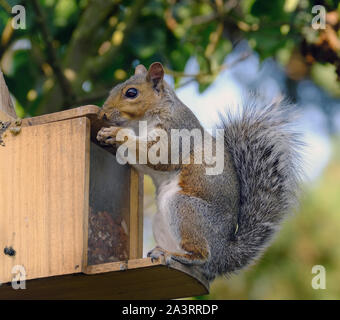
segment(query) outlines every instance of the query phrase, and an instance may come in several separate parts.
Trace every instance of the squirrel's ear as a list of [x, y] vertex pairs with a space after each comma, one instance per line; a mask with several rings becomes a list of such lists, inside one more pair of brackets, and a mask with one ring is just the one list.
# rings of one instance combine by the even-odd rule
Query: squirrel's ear
[[146, 73], [147, 71], [147, 70], [144, 65], [140, 64], [136, 66], [135, 71], [135, 75], [142, 74]]
[[164, 70], [162, 64], [158, 62], [155, 62], [154, 64], [153, 62], [149, 68], [147, 75], [147, 79], [148, 81], [152, 81], [155, 88], [163, 79], [164, 75]]

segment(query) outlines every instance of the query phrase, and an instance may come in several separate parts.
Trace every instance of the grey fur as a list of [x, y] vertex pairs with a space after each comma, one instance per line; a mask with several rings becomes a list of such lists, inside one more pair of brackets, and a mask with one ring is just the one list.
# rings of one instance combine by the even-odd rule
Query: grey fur
[[[242, 110], [238, 116], [221, 116], [221, 126], [224, 130], [224, 169], [220, 175], [205, 175], [205, 164], [190, 164], [192, 170], [185, 176], [186, 182], [180, 186], [188, 185], [191, 189], [186, 191], [180, 188], [179, 179], [185, 170], [183, 165], [156, 169], [148, 164], [132, 164], [138, 170], [151, 176], [156, 187], [158, 209], [153, 226], [155, 239], [158, 246], [149, 252], [148, 256], [155, 260], [161, 255], [166, 256], [167, 261], [176, 260], [199, 269], [208, 280], [213, 280], [216, 276], [235, 272], [245, 267], [258, 258], [268, 245], [283, 219], [292, 209], [297, 199], [299, 179], [299, 155], [301, 148], [300, 136], [294, 128], [294, 114], [293, 107], [283, 101], [277, 101], [264, 107], [259, 97], [251, 96], [242, 105]], [[197, 128], [204, 130], [195, 116], [178, 98], [173, 90], [164, 81], [163, 101], [146, 112], [142, 120], [147, 120], [151, 128], [160, 126], [169, 133], [171, 129], [190, 129]], [[112, 131], [103, 128], [96, 137], [101, 141], [111, 140]], [[121, 125], [136, 129], [138, 120], [124, 120]], [[110, 120], [120, 120], [119, 110], [112, 110]], [[145, 76], [138, 75], [130, 78], [129, 82], [144, 81]], [[111, 95], [119, 94], [120, 86], [112, 91]], [[194, 248], [186, 250], [182, 243], [183, 238], [189, 248]]]
[[217, 275], [236, 271], [246, 266], [259, 256], [268, 245], [283, 218], [290, 212], [297, 200], [298, 186], [300, 178], [299, 153], [302, 144], [299, 134], [293, 129], [294, 117], [293, 107], [282, 102], [276, 102], [264, 107], [260, 106], [257, 100], [253, 97], [244, 103], [243, 111], [237, 116], [222, 117], [222, 126], [225, 131], [225, 145], [231, 156], [238, 178], [240, 186], [240, 194], [238, 218], [238, 229], [232, 240], [220, 245], [218, 249], [218, 258], [212, 257], [211, 262], [204, 267], [206, 276], [212, 279]]
[[[299, 134], [294, 129], [294, 114], [293, 107], [281, 101], [263, 107], [254, 95], [243, 103], [243, 109], [238, 116], [221, 116], [222, 123], [220, 127], [224, 129], [225, 151], [225, 166], [222, 174], [214, 176], [203, 175], [198, 166], [196, 173], [198, 178], [197, 187], [203, 186], [206, 192], [204, 199], [183, 194], [178, 192], [167, 200], [165, 213], [159, 204], [159, 213], [168, 217], [168, 224], [155, 221], [154, 232], [156, 240], [162, 236], [164, 230], [168, 230], [175, 242], [181, 240], [179, 226], [185, 224], [189, 226], [193, 236], [198, 237], [207, 245], [209, 252], [208, 258], [204, 260], [189, 260], [173, 255], [171, 258], [199, 269], [210, 282], [217, 276], [235, 272], [247, 266], [257, 258], [269, 244], [274, 234], [278, 229], [283, 219], [292, 209], [297, 199], [299, 179], [299, 151], [302, 145]], [[157, 249], [150, 252], [151, 257], [156, 258], [162, 254], [162, 250]], [[167, 249], [168, 244], [164, 240], [161, 247]], [[157, 191], [157, 196], [158, 203], [162, 202]], [[192, 117], [184, 117], [184, 122]], [[162, 186], [156, 183], [157, 190]], [[176, 102], [175, 106], [184, 106]]]

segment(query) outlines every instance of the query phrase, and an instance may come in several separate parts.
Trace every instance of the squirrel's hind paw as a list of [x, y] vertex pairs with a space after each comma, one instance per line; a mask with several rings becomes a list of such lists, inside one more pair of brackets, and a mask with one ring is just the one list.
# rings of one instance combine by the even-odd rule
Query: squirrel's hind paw
[[165, 262], [165, 263], [167, 266], [170, 265], [172, 258], [171, 260], [171, 255], [165, 250], [158, 246], [157, 246], [151, 250], [147, 253], [147, 257], [150, 257], [152, 262], [156, 261], [154, 260], [159, 260], [163, 255]]

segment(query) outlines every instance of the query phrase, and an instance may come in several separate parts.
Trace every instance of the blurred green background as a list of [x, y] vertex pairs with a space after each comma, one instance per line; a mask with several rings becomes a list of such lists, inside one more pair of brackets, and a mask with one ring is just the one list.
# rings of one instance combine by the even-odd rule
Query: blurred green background
[[[284, 225], [276, 240], [257, 265], [253, 266], [249, 270], [229, 279], [220, 279], [212, 285], [210, 298], [217, 299], [340, 299], [340, 239], [339, 235], [340, 225], [339, 207], [340, 201], [340, 149], [338, 144], [337, 150], [321, 178], [313, 185], [305, 189], [302, 199], [300, 209]], [[326, 270], [326, 289], [314, 290], [311, 285], [312, 278], [317, 274], [312, 274], [313, 265], [323, 265]]]
[[[306, 150], [306, 177], [303, 183], [300, 207], [284, 224], [277, 238], [259, 262], [239, 274], [215, 280], [211, 287], [211, 294], [197, 299], [340, 299], [340, 78], [340, 6], [337, 0], [314, 1], [310, 0], [136, 0], [30, 0], [24, 1], [0, 0], [0, 65], [15, 103], [17, 114], [24, 117], [59, 111], [86, 104], [102, 104], [112, 86], [128, 78], [138, 63], [147, 65], [160, 60], [166, 68], [167, 79], [177, 91], [179, 96], [196, 114], [205, 126], [214, 121], [214, 114], [227, 103], [241, 96], [243, 91], [256, 90], [262, 94], [264, 101], [280, 94], [287, 95], [303, 115], [300, 125], [309, 146]], [[145, 178], [145, 251], [153, 245], [151, 233], [151, 217], [156, 211], [152, 182]], [[326, 270], [326, 290], [314, 290], [311, 285], [313, 265], [323, 265]], [[21, 4], [25, 10], [24, 29], [14, 29], [12, 8]], [[323, 21], [319, 19], [312, 25], [313, 19], [325, 12], [323, 28], [318, 28]], [[316, 5], [322, 5], [313, 14]]]

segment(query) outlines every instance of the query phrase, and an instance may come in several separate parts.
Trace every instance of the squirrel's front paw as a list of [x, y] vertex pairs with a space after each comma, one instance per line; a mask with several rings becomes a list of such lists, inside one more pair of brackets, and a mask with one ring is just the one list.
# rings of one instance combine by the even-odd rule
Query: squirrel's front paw
[[165, 260], [166, 265], [169, 265], [171, 261], [171, 255], [168, 254], [167, 251], [158, 246], [157, 246], [151, 250], [147, 253], [147, 257], [150, 257], [152, 262], [156, 261], [154, 260], [159, 260], [160, 257], [163, 256]]
[[112, 145], [116, 143], [116, 138], [117, 132], [122, 128], [120, 127], [116, 127], [112, 126], [107, 128], [102, 128], [98, 133], [97, 135], [97, 139], [100, 143], [105, 144], [112, 144]]

